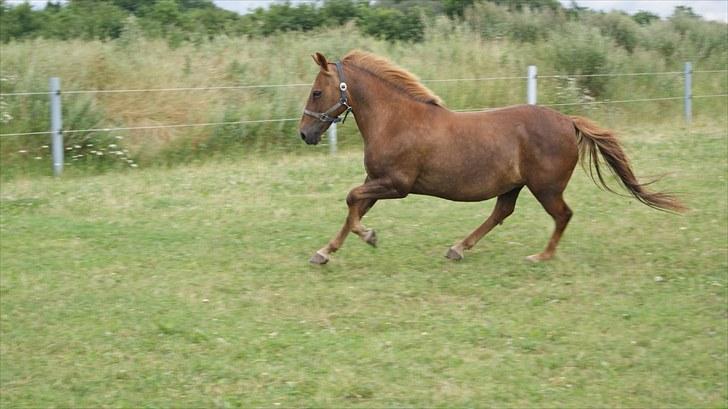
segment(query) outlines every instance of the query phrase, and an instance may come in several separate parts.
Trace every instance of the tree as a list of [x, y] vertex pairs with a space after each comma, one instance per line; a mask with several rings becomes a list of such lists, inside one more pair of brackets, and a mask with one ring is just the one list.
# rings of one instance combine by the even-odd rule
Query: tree
[[444, 11], [447, 16], [451, 18], [463, 18], [466, 8], [473, 6], [475, 0], [443, 0]]
[[654, 21], [659, 21], [660, 17], [656, 14], [646, 11], [640, 10], [632, 16], [632, 19], [639, 24], [643, 26], [651, 24]]
[[136, 15], [140, 14], [141, 10], [148, 9], [154, 6], [157, 0], [112, 0], [115, 5], [120, 8], [128, 12]]
[[7, 42], [13, 39], [31, 38], [37, 35], [37, 31], [41, 26], [40, 16], [33, 10], [29, 3], [24, 3], [14, 7], [7, 7], [4, 2], [0, 7], [2, 13], [0, 16], [0, 41]]
[[569, 7], [566, 10], [567, 16], [571, 19], [579, 19], [581, 14], [585, 13], [589, 10], [588, 7], [580, 6], [578, 4], [576, 0], [571, 0]]
[[323, 18], [329, 22], [336, 25], [343, 25], [347, 22], [360, 16], [359, 9], [361, 7], [365, 7], [369, 4], [361, 1], [361, 0], [355, 3], [353, 0], [326, 0], [323, 5], [320, 11]]
[[676, 6], [672, 15], [671, 18], [676, 18], [683, 17], [695, 19], [700, 19], [701, 17], [693, 11], [692, 7], [688, 6], [684, 6], [680, 5], [681, 6]]
[[520, 11], [526, 8], [537, 10], [546, 9], [557, 10], [561, 9], [560, 3], [556, 0], [487, 0], [493, 2], [498, 5], [502, 5], [508, 7], [509, 10], [514, 11]]
[[633, 52], [638, 42], [638, 33], [639, 27], [637, 23], [627, 15], [622, 13], [613, 11], [604, 15], [600, 15], [594, 19], [595, 25], [599, 27], [602, 34], [613, 39], [618, 45], [626, 49], [629, 53]]
[[365, 34], [384, 39], [388, 41], [404, 41], [419, 42], [424, 39], [424, 24], [417, 9], [408, 9], [407, 13], [397, 9], [378, 7], [374, 7], [369, 9], [357, 20], [357, 24]]

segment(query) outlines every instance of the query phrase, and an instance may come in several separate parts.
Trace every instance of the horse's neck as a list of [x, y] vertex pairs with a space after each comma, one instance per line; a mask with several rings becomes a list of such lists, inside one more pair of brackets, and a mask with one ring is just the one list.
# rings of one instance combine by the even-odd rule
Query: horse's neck
[[413, 100], [380, 79], [356, 70], [349, 81], [350, 91], [353, 98], [353, 111], [357, 125], [363, 137], [365, 144], [381, 137], [391, 137], [400, 124], [403, 116], [421, 104]]

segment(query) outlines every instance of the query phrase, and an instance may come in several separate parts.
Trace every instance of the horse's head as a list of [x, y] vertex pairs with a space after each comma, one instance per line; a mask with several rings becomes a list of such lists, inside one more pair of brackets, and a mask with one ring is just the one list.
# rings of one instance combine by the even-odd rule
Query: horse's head
[[339, 116], [344, 113], [348, 114], [351, 109], [348, 102], [347, 85], [343, 77], [343, 67], [340, 62], [333, 64], [328, 62], [321, 53], [317, 53], [312, 57], [320, 69], [314, 82], [299, 125], [299, 131], [302, 139], [308, 144], [319, 144], [321, 136], [332, 123], [343, 121]]

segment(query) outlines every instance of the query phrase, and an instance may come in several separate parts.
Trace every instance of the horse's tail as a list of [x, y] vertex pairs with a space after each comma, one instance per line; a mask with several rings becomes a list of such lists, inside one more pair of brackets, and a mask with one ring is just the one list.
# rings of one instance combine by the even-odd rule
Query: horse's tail
[[[600, 161], [597, 155], [597, 149], [613, 172], [619, 179], [625, 188], [639, 201], [655, 209], [667, 211], [683, 212], [688, 209], [670, 194], [659, 192], [652, 192], [645, 188], [646, 184], [639, 183], [632, 170], [628, 159], [617, 138], [611, 131], [599, 127], [591, 121], [585, 118], [577, 116], [571, 116], [578, 138], [578, 143], [582, 165], [589, 173], [593, 181], [609, 191], [614, 192], [605, 182], [600, 165]], [[590, 167], [584, 163], [588, 160], [592, 166]], [[596, 178], [593, 176], [596, 171]]]

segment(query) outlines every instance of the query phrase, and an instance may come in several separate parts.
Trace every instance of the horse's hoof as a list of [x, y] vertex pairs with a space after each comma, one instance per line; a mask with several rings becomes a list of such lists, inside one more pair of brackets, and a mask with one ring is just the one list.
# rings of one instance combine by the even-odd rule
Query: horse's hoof
[[327, 255], [320, 253], [322, 252], [317, 251], [311, 258], [310, 260], [309, 260], [311, 264], [322, 265], [326, 264], [329, 260], [329, 258]]
[[463, 257], [464, 257], [462, 253], [457, 251], [455, 248], [451, 247], [448, 251], [445, 256], [447, 258], [455, 261], [459, 261], [463, 259]]
[[545, 255], [538, 253], [540, 254], [536, 254], [528, 256], [524, 259], [526, 260], [533, 263], [537, 263], [548, 260], [552, 257], [544, 256]]
[[362, 238], [366, 243], [374, 247], [378, 246], [377, 245], [377, 240], [378, 242], [377, 236], [375, 230], [369, 228]]

